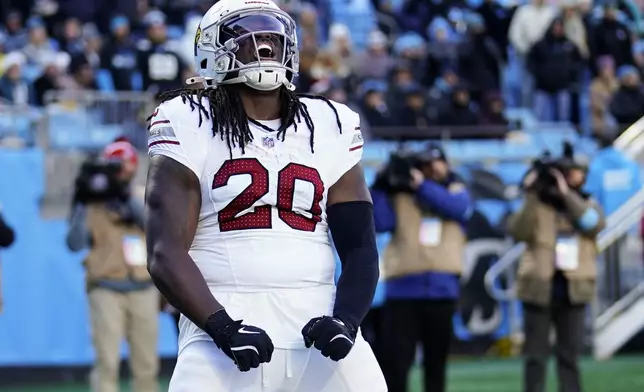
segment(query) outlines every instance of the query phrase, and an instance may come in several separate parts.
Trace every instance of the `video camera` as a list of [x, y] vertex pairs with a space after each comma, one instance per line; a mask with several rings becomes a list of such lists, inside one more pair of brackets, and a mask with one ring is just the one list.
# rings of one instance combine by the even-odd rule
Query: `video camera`
[[431, 160], [422, 152], [414, 152], [406, 150], [400, 150], [391, 154], [387, 165], [377, 176], [373, 187], [388, 193], [398, 193], [403, 192], [410, 193], [414, 193], [410, 185], [412, 181], [411, 170], [413, 168], [420, 170]]
[[534, 170], [537, 174], [537, 179], [532, 187], [537, 193], [542, 202], [556, 206], [561, 205], [560, 196], [558, 190], [557, 179], [552, 175], [551, 170], [554, 169], [566, 176], [570, 170], [578, 167], [574, 159], [574, 147], [568, 142], [564, 142], [563, 147], [563, 154], [561, 158], [554, 158], [549, 151], [546, 151], [537, 159], [533, 163], [531, 171]]
[[103, 202], [114, 199], [122, 199], [127, 197], [126, 186], [118, 178], [121, 168], [121, 162], [106, 161], [95, 158], [91, 158], [84, 162], [75, 181], [75, 188], [74, 203], [86, 204]]

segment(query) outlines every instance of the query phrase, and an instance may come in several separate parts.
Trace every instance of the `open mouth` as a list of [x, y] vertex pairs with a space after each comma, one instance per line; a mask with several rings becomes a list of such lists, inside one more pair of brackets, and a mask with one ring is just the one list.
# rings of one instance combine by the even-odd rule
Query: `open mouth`
[[259, 60], [275, 60], [275, 51], [271, 45], [267, 43], [262, 43], [258, 45], [257, 49], [257, 53], [259, 56]]

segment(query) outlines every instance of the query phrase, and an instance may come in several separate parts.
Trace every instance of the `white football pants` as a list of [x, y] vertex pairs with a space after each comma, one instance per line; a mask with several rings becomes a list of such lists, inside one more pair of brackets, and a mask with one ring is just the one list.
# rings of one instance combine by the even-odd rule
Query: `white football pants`
[[369, 345], [359, 333], [354, 346], [347, 357], [337, 362], [324, 357], [317, 349], [274, 349], [271, 361], [247, 372], [240, 372], [230, 359], [218, 349], [212, 341], [197, 341], [190, 343], [181, 351], [170, 383], [169, 392], [386, 392], [387, 388], [382, 372]]

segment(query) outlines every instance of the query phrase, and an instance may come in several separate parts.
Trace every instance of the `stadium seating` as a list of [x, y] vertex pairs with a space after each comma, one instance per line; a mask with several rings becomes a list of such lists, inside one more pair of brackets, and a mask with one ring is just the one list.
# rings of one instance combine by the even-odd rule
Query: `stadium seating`
[[356, 48], [361, 48], [365, 47], [369, 33], [373, 30], [376, 24], [375, 14], [370, 0], [356, 0], [352, 1], [340, 0], [330, 0], [331, 19], [336, 23], [343, 24], [348, 27], [351, 34], [351, 38], [353, 43]]

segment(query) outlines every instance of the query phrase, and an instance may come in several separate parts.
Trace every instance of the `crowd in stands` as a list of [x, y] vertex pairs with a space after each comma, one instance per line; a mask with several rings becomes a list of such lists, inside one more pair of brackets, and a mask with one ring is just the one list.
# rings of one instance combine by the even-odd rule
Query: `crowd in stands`
[[[644, 93], [639, 76], [644, 69], [644, 44], [639, 42], [633, 15], [617, 3], [592, 4], [591, 0], [531, 1], [517, 5], [495, 0], [426, 1], [422, 0], [372, 0], [373, 4], [352, 0], [359, 5], [372, 8], [379, 16], [363, 45], [356, 45], [346, 24], [334, 23], [328, 12], [330, 0], [280, 1], [296, 17], [300, 28], [300, 91], [326, 95], [335, 100], [348, 103], [362, 114], [366, 126], [426, 129], [438, 126], [452, 127], [452, 137], [459, 137], [459, 128], [471, 136], [471, 129], [499, 128], [504, 132], [518, 125], [509, 123], [504, 115], [505, 105], [531, 107], [539, 121], [570, 121], [579, 125], [583, 117], [590, 118], [592, 131], [598, 133], [615, 124], [630, 124], [639, 119], [644, 108]], [[2, 3], [4, 19], [0, 28], [0, 96], [6, 104], [42, 106], [47, 103], [47, 92], [54, 90], [74, 90], [161, 91], [182, 86], [184, 80], [193, 74], [193, 40], [202, 12], [212, 4], [212, 0], [184, 0], [180, 1], [130, 0], [10, 0]]]

